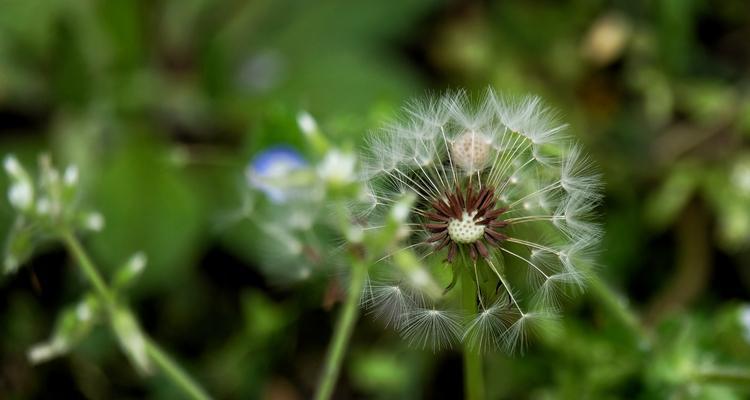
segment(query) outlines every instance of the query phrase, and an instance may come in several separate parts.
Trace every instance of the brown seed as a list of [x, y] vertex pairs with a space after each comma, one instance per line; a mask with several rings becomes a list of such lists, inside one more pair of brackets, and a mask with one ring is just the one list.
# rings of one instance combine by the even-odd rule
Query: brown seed
[[477, 250], [481, 256], [485, 259], [489, 257], [489, 254], [488, 250], [482, 241], [478, 240], [474, 244], [477, 249]]
[[423, 225], [426, 229], [432, 232], [439, 232], [444, 230], [447, 229], [447, 224], [441, 223], [427, 223]]
[[491, 245], [499, 248], [500, 242], [496, 240], [490, 235], [485, 231], [484, 239]]
[[489, 192], [486, 187], [481, 191], [480, 191], [478, 195], [474, 200], [471, 205], [471, 209], [474, 210], [478, 209], [479, 206], [485, 198], [489, 193]]
[[445, 215], [449, 217], [453, 214], [450, 208], [442, 199], [439, 199], [432, 203], [433, 208], [437, 210]]
[[451, 244], [453, 243], [448, 235], [442, 241], [437, 244], [434, 251], [436, 252], [441, 250], [449, 244]]
[[503, 241], [509, 238], [505, 235], [499, 232], [497, 232], [491, 229], [487, 228], [486, 230], [485, 228], [485, 233], [489, 234], [492, 238], [498, 241]]
[[446, 260], [448, 261], [446, 262], [452, 263], [454, 259], [458, 249], [456, 243], [452, 242], [451, 243]]
[[453, 212], [452, 216], [455, 218], [460, 219], [461, 217], [462, 211], [461, 213], [462, 208], [459, 203], [456, 195], [454, 194], [450, 194], [448, 198], [449, 198], [451, 209]]
[[488, 212], [485, 214], [485, 218], [495, 218], [501, 215], [507, 211], [507, 208], [502, 207]]
[[424, 215], [431, 220], [442, 221], [448, 222], [450, 219], [449, 217], [435, 213], [431, 212], [425, 212]]
[[445, 230], [443, 231], [435, 234], [429, 237], [426, 241], [429, 243], [436, 242], [443, 239], [447, 236], [448, 233], [447, 230]]

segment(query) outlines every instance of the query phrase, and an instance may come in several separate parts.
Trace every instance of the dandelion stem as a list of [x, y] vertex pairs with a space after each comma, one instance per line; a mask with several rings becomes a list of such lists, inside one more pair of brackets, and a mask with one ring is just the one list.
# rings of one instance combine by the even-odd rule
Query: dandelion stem
[[[171, 379], [173, 383], [185, 393], [188, 398], [199, 400], [211, 399], [206, 392], [173, 360], [150, 338], [144, 335], [147, 352], [152, 361], [159, 366], [162, 372]], [[116, 309], [118, 305], [113, 291], [109, 288], [91, 259], [75, 235], [68, 231], [63, 231], [61, 235], [63, 242], [80, 266], [86, 277], [94, 287], [97, 293], [106, 306], [107, 313]]]
[[339, 318], [336, 325], [333, 338], [327, 354], [324, 368], [315, 398], [317, 400], [327, 400], [331, 398], [341, 367], [345, 352], [352, 334], [355, 323], [359, 315], [359, 303], [361, 295], [367, 275], [366, 262], [356, 257], [352, 263], [351, 274], [351, 279], [348, 293]]
[[[478, 350], [465, 347], [463, 352], [464, 370], [464, 381], [465, 399], [470, 400], [482, 400], [485, 398], [484, 377], [482, 358], [481, 354]], [[463, 268], [461, 280], [461, 291], [462, 305], [465, 311], [474, 316], [478, 312], [477, 295], [477, 287], [472, 277], [472, 274], [469, 268]]]

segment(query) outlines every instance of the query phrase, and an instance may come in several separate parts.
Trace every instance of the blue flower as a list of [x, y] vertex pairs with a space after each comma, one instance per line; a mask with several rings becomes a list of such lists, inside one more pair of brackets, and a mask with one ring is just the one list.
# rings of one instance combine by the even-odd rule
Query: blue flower
[[246, 176], [251, 187], [260, 190], [272, 201], [276, 203], [282, 203], [288, 200], [294, 189], [294, 181], [293, 177], [295, 173], [307, 168], [307, 163], [297, 151], [287, 146], [276, 146], [263, 151], [254, 158], [246, 170]]

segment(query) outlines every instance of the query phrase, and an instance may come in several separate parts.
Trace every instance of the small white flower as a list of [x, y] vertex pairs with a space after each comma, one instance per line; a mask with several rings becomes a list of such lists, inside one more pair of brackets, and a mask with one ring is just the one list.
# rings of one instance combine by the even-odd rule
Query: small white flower
[[343, 184], [352, 182], [355, 178], [356, 157], [352, 154], [343, 152], [336, 150], [329, 150], [326, 154], [322, 162], [318, 167], [318, 175], [324, 180], [334, 183]]
[[8, 254], [3, 261], [4, 274], [5, 273], [12, 273], [16, 271], [20, 265], [20, 263], [18, 259], [13, 255], [12, 254]]
[[750, 196], [750, 159], [746, 159], [740, 161], [735, 164], [732, 170], [731, 176], [731, 180], [734, 185], [739, 191], [741, 193], [747, 196]]
[[85, 322], [90, 320], [92, 316], [92, 314], [90, 306], [84, 302], [80, 303], [76, 306], [76, 316], [80, 321]]
[[750, 344], [750, 305], [746, 305], [741, 308], [739, 315], [739, 321], [743, 331], [743, 335], [746, 341]]
[[47, 361], [67, 352], [67, 343], [62, 337], [55, 337], [50, 342], [46, 342], [35, 345], [28, 351], [28, 358], [30, 363], [37, 364]]
[[36, 210], [38, 214], [43, 215], [48, 215], [51, 213], [52, 207], [51, 201], [48, 198], [44, 197], [37, 200]]
[[17, 159], [14, 155], [8, 155], [4, 160], [4, 168], [7, 173], [12, 177], [16, 178], [24, 173], [21, 165]]
[[315, 120], [309, 113], [305, 111], [301, 111], [297, 116], [297, 123], [300, 129], [304, 134], [309, 136], [314, 133], [318, 130], [317, 124]]
[[34, 192], [30, 182], [26, 181], [17, 181], [11, 185], [8, 191], [8, 198], [11, 205], [16, 209], [24, 211], [28, 210], [32, 207]]
[[145, 253], [141, 252], [138, 252], [132, 256], [128, 262], [127, 266], [134, 274], [138, 274], [142, 272], [146, 266], [147, 262], [147, 257]]
[[76, 185], [78, 181], [79, 177], [79, 170], [75, 165], [71, 165], [66, 168], [64, 173], [63, 180], [66, 186], [71, 187]]
[[93, 212], [86, 215], [84, 219], [84, 226], [89, 230], [95, 232], [100, 232], [104, 228], [105, 222], [103, 215], [97, 212]]

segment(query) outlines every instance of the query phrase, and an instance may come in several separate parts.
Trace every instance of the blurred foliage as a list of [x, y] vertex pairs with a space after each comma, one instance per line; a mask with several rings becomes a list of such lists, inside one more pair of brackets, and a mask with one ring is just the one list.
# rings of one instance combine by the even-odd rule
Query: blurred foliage
[[[746, 383], [716, 369], [750, 367], [750, 146], [750, 44], [750, 4], [741, 0], [574, 1], [430, 1], [346, 2], [173, 0], [110, 2], [98, 1], [0, 0], [0, 148], [31, 165], [38, 152], [49, 151], [60, 161], [80, 166], [84, 202], [100, 210], [108, 224], [86, 244], [109, 276], [137, 249], [148, 255], [149, 267], [129, 293], [145, 330], [174, 352], [217, 398], [309, 398], [332, 327], [329, 298], [335, 276], [315, 275], [311, 284], [279, 285], [258, 273], [257, 228], [243, 222], [228, 228], [222, 222], [243, 205], [244, 169], [254, 153], [273, 145], [286, 144], [313, 158], [295, 122], [299, 110], [309, 110], [332, 141], [358, 147], [364, 134], [405, 100], [431, 90], [460, 86], [537, 93], [559, 108], [606, 175], [607, 197], [602, 211], [607, 233], [599, 262], [602, 276], [626, 298], [639, 317], [634, 325], [605, 306], [599, 291], [565, 305], [564, 330], [540, 335], [524, 357], [488, 356], [488, 382], [492, 398], [656, 398], [740, 399], [750, 396]], [[162, 377], [141, 381], [117, 349], [116, 341], [94, 328], [92, 338], [66, 358], [31, 368], [25, 350], [49, 335], [59, 309], [78, 300], [85, 286], [66, 256], [53, 245], [32, 259], [28, 267], [0, 282], [0, 399], [50, 398], [176, 397]], [[338, 392], [340, 398], [459, 398], [461, 391], [460, 358], [450, 352], [436, 354], [413, 350], [379, 323], [361, 318]], [[0, 201], [0, 231], [8, 232], [13, 222], [9, 204]]]

